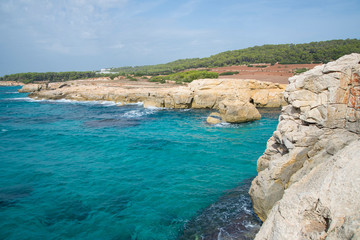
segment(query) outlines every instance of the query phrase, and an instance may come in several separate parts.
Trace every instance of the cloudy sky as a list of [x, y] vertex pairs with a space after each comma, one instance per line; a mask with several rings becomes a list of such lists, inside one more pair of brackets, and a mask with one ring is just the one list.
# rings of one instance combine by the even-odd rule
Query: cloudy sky
[[95, 70], [106, 67], [131, 66], [164, 63], [182, 58], [205, 57], [224, 51], [244, 48], [256, 45], [288, 43], [301, 43], [335, 39], [360, 38], [359, 24], [360, 20], [360, 0], [354, 0], [228, 0], [83, 0], [0, 0], [0, 76], [20, 72], [70, 71]]

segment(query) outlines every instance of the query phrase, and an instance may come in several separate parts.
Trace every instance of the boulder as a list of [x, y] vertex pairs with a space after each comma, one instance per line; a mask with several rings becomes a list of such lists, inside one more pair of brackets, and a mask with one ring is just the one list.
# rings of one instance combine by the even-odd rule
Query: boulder
[[261, 116], [259, 112], [255, 107], [254, 105], [248, 102], [245, 102], [237, 100], [231, 101], [233, 100], [225, 100], [219, 103], [219, 108], [221, 116], [222, 119], [227, 122], [232, 123], [239, 123], [251, 121], [258, 120], [262, 117]]
[[213, 124], [211, 125], [221, 123], [222, 121], [220, 113], [216, 112], [211, 113], [209, 116], [208, 116], [206, 121], [208, 122], [206, 123]]

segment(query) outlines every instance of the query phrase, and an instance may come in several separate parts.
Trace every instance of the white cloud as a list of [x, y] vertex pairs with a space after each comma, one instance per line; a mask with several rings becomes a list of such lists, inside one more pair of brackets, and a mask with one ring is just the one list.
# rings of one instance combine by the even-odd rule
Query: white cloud
[[198, 0], [189, 0], [180, 6], [176, 11], [172, 13], [172, 17], [176, 19], [184, 17], [189, 15], [194, 12], [197, 7], [200, 3], [200, 1]]
[[125, 45], [121, 43], [117, 43], [117, 44], [110, 46], [110, 48], [115, 49], [121, 49], [125, 47]]

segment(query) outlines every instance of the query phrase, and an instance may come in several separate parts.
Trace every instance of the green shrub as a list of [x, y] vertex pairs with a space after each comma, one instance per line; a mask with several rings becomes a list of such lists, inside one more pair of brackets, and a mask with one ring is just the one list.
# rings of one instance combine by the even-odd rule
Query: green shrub
[[131, 76], [127, 76], [127, 79], [131, 81], [139, 81], [137, 79]]
[[237, 71], [227, 71], [229, 72], [225, 72], [218, 74], [221, 76], [228, 75], [232, 75], [239, 74], [239, 72]]
[[295, 75], [300, 74], [309, 70], [308, 68], [298, 68], [300, 69], [295, 69], [295, 74], [297, 74]]
[[167, 81], [165, 80], [174, 81], [177, 83], [190, 82], [197, 79], [212, 78], [218, 78], [219, 74], [214, 72], [204, 71], [190, 70], [192, 71], [180, 72], [164, 76], [156, 76], [152, 77], [149, 81], [154, 82], [159, 82], [164, 83]]

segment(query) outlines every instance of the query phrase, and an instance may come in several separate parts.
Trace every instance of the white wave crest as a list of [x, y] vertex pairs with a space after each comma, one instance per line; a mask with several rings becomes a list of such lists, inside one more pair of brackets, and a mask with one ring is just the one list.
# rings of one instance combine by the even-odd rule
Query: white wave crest
[[93, 105], [112, 106], [122, 105], [122, 103], [117, 103], [113, 101], [79, 101], [68, 99], [60, 99], [56, 100], [48, 99], [35, 99], [27, 97], [24, 97], [20, 98], [6, 98], [2, 100], [11, 101], [16, 101], [35, 102], [39, 102], [58, 103], [63, 103], [80, 104]]
[[29, 102], [33, 102], [38, 101], [33, 99], [32, 99], [28, 97], [23, 97], [19, 98], [5, 98], [1, 100], [8, 101], [22, 101]]
[[228, 127], [232, 126], [231, 123], [223, 122], [219, 123], [218, 123], [213, 126], [217, 127]]
[[167, 109], [163, 107], [159, 107], [149, 106], [150, 107], [146, 107], [145, 109], [152, 110], [162, 110]]
[[148, 109], [142, 109], [132, 110], [127, 112], [122, 115], [122, 117], [129, 118], [139, 118], [144, 116], [149, 115], [156, 113], [156, 112], [161, 109], [150, 109], [146, 108]]
[[126, 105], [140, 106], [143, 106], [145, 104], [142, 102], [138, 102], [136, 103], [126, 103]]

